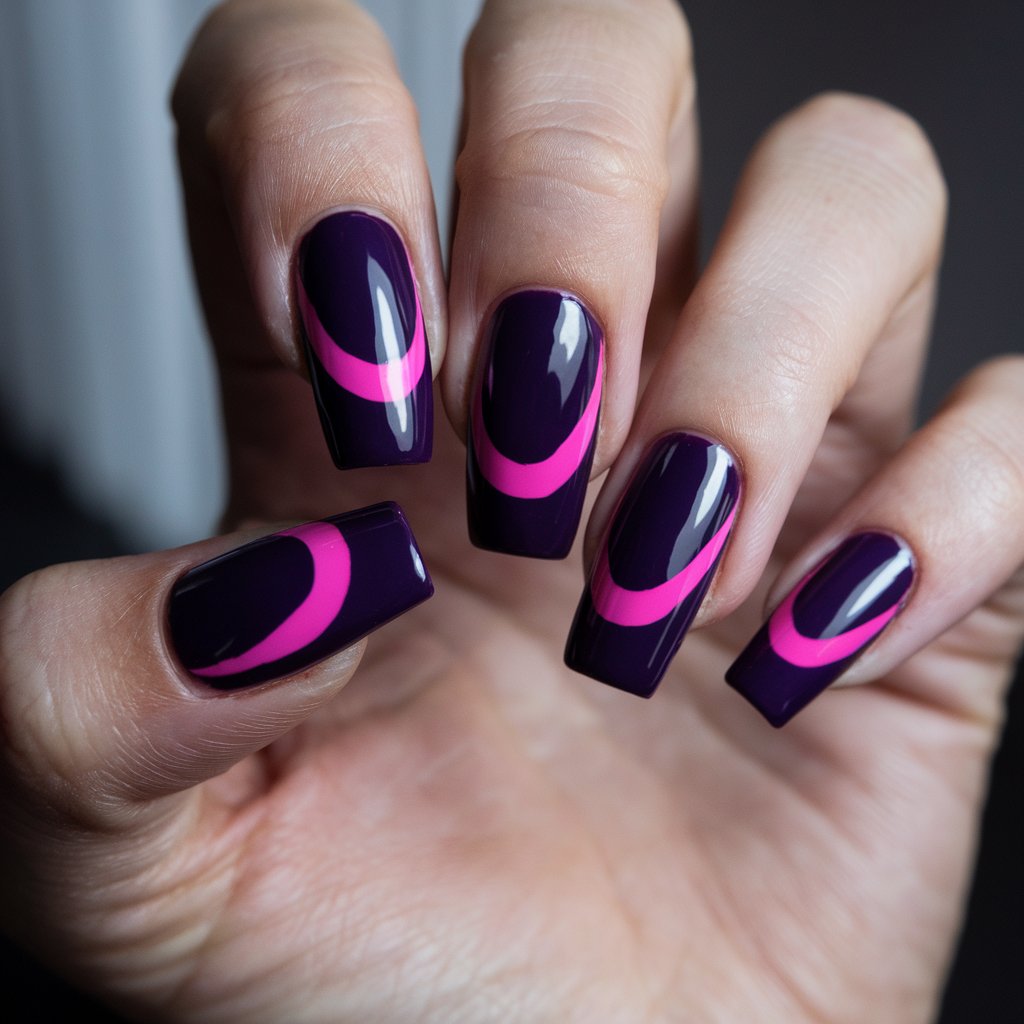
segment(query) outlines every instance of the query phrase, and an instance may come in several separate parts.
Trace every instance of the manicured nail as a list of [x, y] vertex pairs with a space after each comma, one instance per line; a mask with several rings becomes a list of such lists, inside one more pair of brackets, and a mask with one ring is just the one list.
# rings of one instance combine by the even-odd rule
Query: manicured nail
[[402, 509], [388, 502], [281, 531], [243, 546], [193, 568], [177, 582], [170, 597], [169, 614], [170, 637], [181, 663], [192, 675], [218, 690], [236, 690], [300, 671], [344, 648], [433, 595], [433, 587]]
[[726, 680], [776, 727], [782, 726], [833, 682], [870, 645], [900, 611], [914, 579], [914, 559], [908, 547], [893, 536], [873, 531], [851, 536], [789, 593], [726, 673]]
[[430, 460], [433, 424], [430, 358], [414, 275], [406, 248], [394, 228], [382, 219], [360, 211], [344, 211], [325, 216], [301, 241], [296, 267], [296, 290], [304, 343], [320, 420], [334, 461], [339, 468], [417, 463]]
[[724, 446], [692, 434], [674, 433], [656, 440], [642, 459], [622, 497], [576, 613], [565, 653], [566, 664], [572, 669], [639, 696], [650, 696], [659, 684], [705, 597], [735, 519], [740, 480], [732, 458]]
[[496, 309], [486, 329], [472, 401], [467, 458], [467, 503], [470, 538], [479, 547], [511, 554], [541, 558], [565, 558], [576, 535], [593, 460], [603, 383], [603, 333], [584, 305], [573, 296], [553, 290], [526, 290], [508, 296]]

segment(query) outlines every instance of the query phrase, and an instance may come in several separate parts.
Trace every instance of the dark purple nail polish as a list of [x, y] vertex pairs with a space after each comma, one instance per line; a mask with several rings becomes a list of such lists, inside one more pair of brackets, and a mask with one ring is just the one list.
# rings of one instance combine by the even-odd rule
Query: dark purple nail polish
[[723, 446], [696, 435], [675, 432], [657, 439], [646, 452], [624, 493], [577, 610], [565, 652], [566, 664], [572, 669], [639, 696], [650, 696], [659, 684], [705, 597], [735, 519], [740, 480], [732, 457]]
[[299, 248], [296, 270], [296, 288], [303, 338], [319, 415], [334, 462], [340, 468], [428, 462], [432, 447], [432, 391], [430, 358], [413, 271], [405, 246], [394, 228], [382, 219], [360, 211], [345, 211], [324, 216], [303, 239]]
[[235, 690], [300, 671], [342, 649], [431, 596], [434, 589], [404, 514], [396, 504], [388, 502], [289, 529], [260, 539], [193, 568], [177, 582], [171, 594], [168, 613], [170, 636], [180, 662], [191, 674], [216, 689]]
[[569, 552], [577, 530], [594, 455], [603, 382], [603, 333], [584, 305], [572, 295], [550, 290], [526, 290], [510, 295], [496, 308], [486, 331], [472, 400], [467, 455], [467, 503], [470, 538], [476, 546], [505, 553], [542, 558], [564, 558]]
[[901, 609], [914, 578], [914, 559], [907, 545], [890, 535], [869, 531], [846, 539], [826, 560], [791, 591], [729, 669], [725, 679], [776, 727], [782, 726], [844, 672]]

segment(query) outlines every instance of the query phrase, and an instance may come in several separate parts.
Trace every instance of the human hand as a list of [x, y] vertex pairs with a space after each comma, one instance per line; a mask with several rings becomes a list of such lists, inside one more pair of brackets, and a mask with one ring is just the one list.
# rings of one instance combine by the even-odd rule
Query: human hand
[[[146, 1020], [903, 1021], [928, 1018], [955, 930], [988, 754], [998, 727], [1000, 695], [1020, 636], [1024, 596], [1007, 582], [1021, 561], [1019, 457], [1021, 366], [1009, 360], [976, 373], [938, 417], [905, 445], [942, 236], [943, 188], [927, 143], [909, 120], [880, 104], [848, 97], [821, 97], [775, 126], [752, 159], [718, 249], [692, 293], [695, 136], [685, 34], [672, 5], [571, 4], [491, 3], [469, 49], [467, 119], [450, 294], [450, 333], [429, 192], [411, 110], [374, 26], [348, 4], [235, 3], [206, 26], [183, 72], [177, 104], [196, 261], [222, 374], [233, 478], [228, 527], [246, 532], [151, 556], [58, 567], [30, 577], [3, 598], [6, 927], [75, 980]], [[523, 288], [556, 288], [581, 297], [607, 343], [604, 400], [593, 470], [610, 472], [588, 522], [588, 562], [596, 560], [612, 509], [650, 440], [679, 429], [715, 438], [734, 454], [741, 484], [734, 530], [693, 632], [650, 705], [567, 672], [560, 655], [581, 583], [578, 564], [503, 559], [467, 546], [462, 508], [463, 448], [440, 423], [432, 465], [339, 474], [330, 466], [299, 367], [291, 270], [298, 241], [321, 214], [341, 206], [382, 211], [409, 247], [435, 367], [448, 334], [442, 384], [451, 421], [465, 429], [482, 326], [498, 300]], [[400, 501], [415, 529], [438, 594], [371, 641], [270, 684], [210, 696], [168, 647], [167, 599], [185, 570], [285, 521], [315, 518], [388, 498]], [[873, 684], [830, 693], [777, 734], [722, 684], [722, 674], [770, 607], [828, 551], [864, 528], [902, 537], [918, 564], [906, 610], [844, 679]], [[646, 326], [643, 400], [632, 415]]]

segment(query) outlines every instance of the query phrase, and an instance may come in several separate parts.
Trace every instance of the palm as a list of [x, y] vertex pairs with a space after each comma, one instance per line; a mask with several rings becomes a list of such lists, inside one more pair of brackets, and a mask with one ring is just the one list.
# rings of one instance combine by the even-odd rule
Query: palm
[[[255, 1020], [329, 1020], [636, 1021], [640, 1019], [894, 1021], [926, 1018], [955, 924], [957, 905], [948, 895], [963, 884], [976, 799], [992, 729], [975, 715], [897, 696], [885, 685], [835, 695], [780, 734], [769, 729], [720, 682], [731, 653], [754, 626], [759, 606], [691, 637], [654, 702], [644, 702], [573, 675], [561, 665], [561, 648], [581, 581], [578, 556], [562, 564], [526, 562], [474, 551], [464, 538], [460, 447], [442, 427], [439, 452], [429, 468], [344, 478], [347, 506], [393, 496], [408, 509], [437, 583], [436, 598], [375, 637], [354, 680], [327, 709], [258, 755], [187, 797], [201, 811], [177, 851], [141, 884], [177, 894], [163, 904], [185, 937], [171, 976], [151, 985], [173, 1018], [203, 1008]], [[900, 671], [924, 678], [941, 677], [944, 656], [933, 648]], [[165, 946], [139, 937], [131, 961], [164, 968]], [[324, 493], [307, 495], [310, 505], [338, 504], [337, 475], [322, 474]], [[258, 484], [243, 502], [270, 516], [282, 512]], [[1001, 671], [968, 664], [957, 671]]]

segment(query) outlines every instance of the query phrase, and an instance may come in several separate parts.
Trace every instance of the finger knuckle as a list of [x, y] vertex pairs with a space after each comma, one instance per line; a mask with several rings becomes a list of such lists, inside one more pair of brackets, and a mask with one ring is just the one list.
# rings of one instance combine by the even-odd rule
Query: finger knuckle
[[589, 202], [623, 204], [629, 207], [659, 208], [669, 187], [667, 164], [642, 145], [591, 128], [540, 124], [514, 131], [493, 145], [467, 147], [459, 156], [456, 165], [456, 179], [461, 190], [481, 189], [507, 196], [514, 194], [527, 205], [542, 206], [562, 200], [570, 204]]
[[1024, 499], [1024, 464], [1019, 447], [1007, 437], [1006, 418], [996, 403], [973, 402], [957, 409], [939, 422], [938, 443], [950, 456], [954, 462], [950, 469], [955, 478], [968, 484], [973, 517], [977, 526], [987, 519], [992, 521], [994, 527], [1004, 527], [1008, 518], [1012, 519], [1017, 530], [1022, 529], [1020, 509]]
[[[668, 190], [667, 134], [673, 118], [691, 107], [693, 94], [691, 47], [687, 25], [677, 5], [665, 0], [625, 0], [607, 5], [600, 18], [584, 5], [549, 5], [534, 1], [509, 10], [496, 10], [481, 20], [467, 43], [465, 58], [469, 117], [467, 142], [456, 163], [456, 178], [462, 193], [481, 186], [538, 205], [589, 200], [620, 202], [635, 207], [660, 207]], [[583, 59], [568, 59], [567, 40]]]
[[937, 155], [924, 129], [914, 117], [896, 107], [872, 97], [842, 92], [827, 92], [812, 98], [793, 114], [793, 124], [797, 130], [807, 132], [834, 155], [850, 176], [868, 184], [874, 191], [893, 195], [904, 204], [908, 202], [925, 210], [933, 222], [942, 223], [947, 203], [947, 188]]
[[375, 139], [384, 144], [405, 129], [415, 130], [416, 116], [410, 95], [396, 79], [380, 74], [376, 68], [352, 64], [342, 64], [331, 58], [319, 58], [267, 69], [253, 77], [210, 110], [206, 122], [206, 141], [209, 149], [222, 165], [244, 169], [269, 150], [278, 149], [300, 155], [315, 151], [318, 142], [329, 139], [336, 142], [346, 136], [351, 148], [376, 148]]
[[339, 4], [338, 9], [311, 5], [291, 17], [282, 17], [268, 5], [244, 0], [218, 6], [200, 29], [175, 85], [171, 104], [182, 136], [203, 150], [222, 173], [238, 178], [257, 172], [271, 160], [277, 165], [312, 167], [328, 147], [358, 162], [364, 152], [394, 159], [395, 140], [404, 140], [417, 130], [417, 117], [412, 99], [398, 76], [387, 40], [375, 22], [353, 4]]
[[820, 369], [825, 349], [819, 330], [808, 323], [798, 324], [791, 320], [783, 326], [779, 325], [768, 329], [769, 342], [758, 352], [762, 367], [761, 386], [769, 394], [772, 406], [777, 410], [788, 413], [797, 411], [805, 402], [808, 387], [823, 376]]
[[828, 399], [834, 405], [849, 386], [850, 368], [835, 344], [841, 330], [832, 306], [825, 296], [815, 296], [808, 288], [798, 293], [793, 287], [781, 287], [770, 282], [759, 286], [745, 286], [742, 302], [737, 303], [735, 296], [725, 296], [717, 303], [721, 309], [729, 303], [733, 311], [731, 329], [737, 337], [747, 338], [746, 348], [759, 363], [760, 371], [754, 376], [762, 399], [777, 409], [789, 409], [806, 403], [808, 387], [829, 388]]
[[1024, 501], [1024, 454], [1018, 440], [1024, 433], [1024, 355], [1010, 354], [991, 359], [975, 368], [951, 393], [936, 421], [940, 436], [948, 436], [948, 449], [971, 470], [966, 476], [980, 481], [973, 489], [980, 501], [991, 507], [1010, 510], [1020, 519], [1019, 510]]

